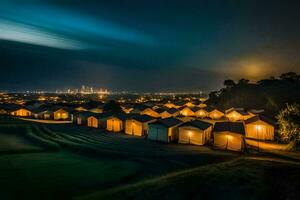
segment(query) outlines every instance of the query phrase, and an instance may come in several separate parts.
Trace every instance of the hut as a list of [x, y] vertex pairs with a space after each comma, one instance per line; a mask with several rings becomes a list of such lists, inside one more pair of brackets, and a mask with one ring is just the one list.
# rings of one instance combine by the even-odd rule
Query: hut
[[177, 105], [176, 106], [173, 102], [172, 104], [170, 101], [166, 103], [165, 102], [164, 107], [171, 108], [176, 108], [177, 109], [181, 107]]
[[10, 113], [12, 116], [23, 117], [29, 117], [33, 114], [32, 113], [29, 109], [25, 108], [16, 108], [18, 109], [14, 109], [10, 111]]
[[147, 108], [140, 112], [140, 115], [148, 115], [155, 118], [159, 118], [160, 116], [160, 114], [151, 108]]
[[254, 116], [254, 115], [246, 111], [242, 108], [232, 108], [230, 109], [226, 111], [225, 110], [225, 115], [228, 120], [233, 121], [241, 121], [246, 120]]
[[99, 118], [98, 118], [97, 114], [94, 114], [90, 116], [87, 118], [87, 125], [88, 127], [99, 128], [100, 126], [99, 122]]
[[107, 118], [106, 123], [106, 130], [113, 132], [119, 132], [123, 130], [124, 129], [125, 119], [126, 121], [126, 116], [121, 114], [117, 115], [114, 115]]
[[131, 118], [127, 119], [126, 118], [125, 125], [125, 132], [126, 134], [140, 136], [147, 135], [148, 133], [149, 127], [148, 129], [148, 124], [156, 121], [156, 119], [150, 116], [146, 115], [138, 115]]
[[256, 139], [261, 140], [274, 140], [274, 134], [275, 126], [275, 122], [270, 119], [266, 117], [261, 115], [256, 115], [258, 116], [255, 116], [246, 120], [245, 123], [246, 138]]
[[209, 113], [205, 110], [205, 109], [201, 108], [195, 112], [195, 116], [201, 118], [202, 118], [202, 119], [207, 117]]
[[189, 107], [184, 107], [182, 110], [181, 108], [180, 115], [187, 116], [195, 116], [195, 112]]
[[97, 107], [89, 109], [90, 112], [98, 114], [101, 113], [103, 113], [103, 108], [101, 107]]
[[195, 107], [196, 105], [192, 102], [188, 101], [190, 102], [185, 103], [184, 106], [191, 107]]
[[224, 114], [221, 110], [214, 108], [208, 108], [206, 109], [208, 113], [208, 117], [214, 120], [216, 120], [221, 119], [224, 115]]
[[82, 112], [83, 111], [87, 111], [88, 109], [86, 107], [82, 106], [77, 106], [79, 107], [75, 107], [74, 110]]
[[211, 138], [212, 126], [212, 124], [202, 121], [198, 120], [194, 120], [189, 122], [184, 123], [179, 126], [179, 138], [178, 143], [188, 144], [203, 145]]
[[93, 115], [93, 113], [88, 111], [82, 111], [84, 112], [79, 112], [74, 115], [74, 117], [73, 121], [78, 125], [86, 125], [87, 123], [88, 116], [89, 117]]
[[56, 120], [65, 120], [69, 119], [69, 111], [67, 109], [63, 108], [57, 108], [59, 109], [54, 109], [53, 112], [53, 119]]
[[241, 122], [216, 122], [213, 129], [214, 145], [214, 147], [219, 149], [237, 151], [241, 151], [244, 149], [245, 145], [245, 133], [244, 124]]
[[174, 118], [170, 117], [172, 118], [169, 118], [161, 119], [155, 122], [151, 123], [149, 123], [149, 130], [147, 139], [157, 141], [165, 142], [167, 143], [175, 140], [178, 139], [178, 126], [183, 123], [182, 122], [181, 120]]

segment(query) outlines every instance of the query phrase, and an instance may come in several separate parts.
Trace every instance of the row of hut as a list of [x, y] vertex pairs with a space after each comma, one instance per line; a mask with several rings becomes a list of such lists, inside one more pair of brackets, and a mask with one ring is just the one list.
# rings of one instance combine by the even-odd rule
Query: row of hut
[[[140, 109], [123, 107], [123, 110], [132, 111], [121, 114], [104, 113], [101, 107], [88, 108], [84, 106], [67, 107], [55, 106], [40, 107], [33, 109], [23, 107], [5, 108], [7, 109], [0, 108], [0, 113], [21, 117], [29, 117], [48, 120], [71, 120], [76, 124], [96, 128], [102, 128], [108, 131], [117, 133], [122, 132], [129, 135], [142, 136], [147, 136], [147, 139], [162, 142], [171, 142], [186, 143], [198, 145], [203, 145], [211, 141], [216, 148], [240, 151], [244, 149], [245, 145], [245, 138], [249, 138], [257, 140], [274, 140], [274, 135], [275, 125], [273, 121], [258, 113], [261, 111], [246, 111], [241, 108], [232, 108], [222, 111], [216, 108], [212, 108], [202, 105], [186, 105], [179, 107], [172, 103], [168, 103], [161, 106], [147, 107]], [[203, 111], [204, 115], [200, 114]]]

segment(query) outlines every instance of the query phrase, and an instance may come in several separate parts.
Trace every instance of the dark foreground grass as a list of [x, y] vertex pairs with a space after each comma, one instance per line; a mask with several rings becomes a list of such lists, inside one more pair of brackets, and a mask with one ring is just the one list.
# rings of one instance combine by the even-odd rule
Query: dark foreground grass
[[260, 157], [260, 160], [253, 160], [245, 159], [246, 155], [213, 150], [208, 147], [172, 144], [162, 144], [149, 141], [141, 138], [109, 133], [102, 130], [68, 125], [41, 125], [29, 122], [22, 122], [8, 118], [0, 124], [0, 163], [0, 199], [69, 199], [73, 198], [94, 199], [219, 199], [295, 199], [300, 194], [296, 189], [300, 187], [299, 180], [299, 166], [291, 162], [289, 164], [267, 161], [265, 157]]
[[79, 199], [156, 199], [298, 199], [300, 192], [300, 180], [299, 165], [258, 160], [236, 159], [236, 160], [223, 163], [205, 166], [173, 173], [156, 178], [147, 180], [133, 184], [123, 186], [104, 191], [102, 191], [78, 198]]
[[139, 164], [131, 161], [117, 160], [100, 160], [92, 159], [69, 153], [63, 152], [54, 152], [50, 153], [19, 154], [11, 155], [4, 155], [0, 156], [0, 193], [1, 199], [70, 199], [72, 196], [81, 194], [87, 192], [96, 187], [99, 188], [111, 186], [124, 181], [132, 176], [140, 170]]

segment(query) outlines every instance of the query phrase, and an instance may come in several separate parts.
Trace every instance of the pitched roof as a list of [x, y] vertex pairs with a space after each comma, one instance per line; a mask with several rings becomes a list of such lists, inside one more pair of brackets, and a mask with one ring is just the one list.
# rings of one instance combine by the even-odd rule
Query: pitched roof
[[142, 122], [142, 123], [151, 121], [155, 119], [157, 119], [148, 115], [137, 115], [131, 118], [137, 121]]
[[210, 124], [210, 123], [199, 120], [195, 120], [187, 122], [186, 122], [181, 125], [180, 126], [180, 127], [185, 126], [193, 126], [198, 128], [202, 130], [206, 130], [208, 128], [212, 126], [212, 124]]
[[161, 119], [155, 122], [151, 123], [152, 124], [159, 124], [169, 128], [170, 127], [176, 126], [181, 124], [182, 122], [182, 121], [176, 118], [170, 117], [171, 118], [167, 118]]
[[202, 109], [206, 110], [208, 112], [212, 112], [213, 110], [217, 110], [223, 113], [224, 113], [224, 111], [220, 109], [213, 107], [206, 107]]
[[158, 108], [154, 110], [155, 112], [160, 113], [158, 114], [165, 112], [163, 111], [168, 111], [168, 109], [164, 108]]
[[244, 135], [245, 133], [245, 131], [244, 126], [242, 122], [216, 122], [214, 126], [214, 127], [213, 131], [216, 132], [220, 132], [227, 131], [236, 133]]
[[168, 113], [173, 114], [179, 111], [177, 110], [179, 109], [173, 108], [171, 108], [167, 110]]
[[246, 120], [245, 119], [245, 124], [247, 124], [260, 120], [265, 122], [273, 126], [276, 126], [276, 122], [270, 119], [265, 116], [261, 115], [258, 115], [254, 116]]

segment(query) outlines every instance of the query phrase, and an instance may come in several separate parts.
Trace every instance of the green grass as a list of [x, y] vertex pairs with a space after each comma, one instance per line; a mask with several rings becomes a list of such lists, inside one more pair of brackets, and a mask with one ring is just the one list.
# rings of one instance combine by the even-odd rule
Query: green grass
[[204, 166], [173, 173], [163, 176], [119, 187], [113, 188], [109, 190], [97, 192], [86, 196], [79, 197], [78, 199], [141, 199], [230, 199], [297, 199], [300, 194], [300, 173], [299, 175], [300, 165], [295, 165], [285, 164], [268, 161], [263, 161], [240, 159], [219, 164]]
[[[253, 155], [245, 155], [237, 153], [213, 150], [209, 147], [201, 146], [156, 143], [140, 137], [135, 137], [118, 134], [108, 133], [103, 130], [69, 125], [41, 124], [0, 117], [0, 199], [68, 199], [72, 198], [95, 199], [201, 199], [262, 199], [267, 198], [294, 199], [299, 193], [295, 188], [300, 187], [299, 165], [267, 161], [267, 157], [259, 154]], [[252, 160], [247, 157], [261, 159]], [[281, 157], [282, 160], [287, 158]]]
[[1, 199], [23, 199], [21, 198], [41, 199], [69, 198], [78, 194], [89, 191], [93, 188], [106, 188], [124, 181], [132, 176], [140, 170], [140, 165], [136, 162], [120, 160], [104, 160], [94, 159], [64, 152], [51, 153], [20, 154], [12, 155], [4, 155], [0, 156], [0, 172], [1, 170], [0, 189]]

